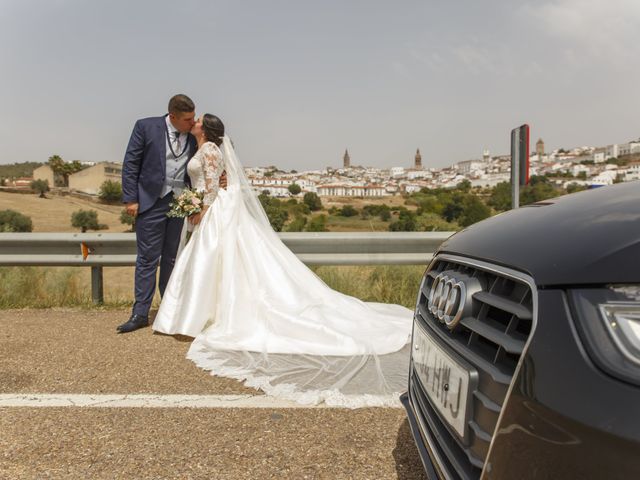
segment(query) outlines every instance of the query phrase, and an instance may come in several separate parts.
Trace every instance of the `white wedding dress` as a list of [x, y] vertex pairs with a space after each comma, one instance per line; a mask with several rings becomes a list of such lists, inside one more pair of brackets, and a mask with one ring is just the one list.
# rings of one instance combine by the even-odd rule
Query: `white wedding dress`
[[[412, 312], [404, 306], [364, 302], [331, 289], [293, 254], [279, 239], [247, 180], [229, 138], [225, 136], [221, 149], [212, 142], [205, 143], [188, 163], [188, 171], [194, 188], [205, 191], [205, 201], [210, 207], [179, 254], [153, 326], [154, 330], [168, 334], [181, 334], [195, 337], [186, 357], [216, 375], [238, 379], [271, 395], [308, 404], [326, 403], [351, 407], [395, 405], [400, 392], [406, 389], [407, 381]], [[219, 189], [218, 182], [223, 169], [227, 171], [227, 190]]]

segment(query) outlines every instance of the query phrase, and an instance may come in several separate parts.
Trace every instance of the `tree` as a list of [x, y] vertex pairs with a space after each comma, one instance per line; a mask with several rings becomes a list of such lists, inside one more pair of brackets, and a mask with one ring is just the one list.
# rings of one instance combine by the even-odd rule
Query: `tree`
[[303, 198], [303, 202], [308, 205], [311, 211], [316, 211], [322, 209], [322, 204], [321, 200], [317, 194], [313, 192], [307, 192]]
[[31, 232], [33, 228], [33, 225], [30, 217], [13, 210], [4, 210], [0, 212], [0, 232], [9, 232], [13, 233], [18, 232]]
[[467, 227], [477, 222], [485, 219], [491, 216], [491, 210], [479, 198], [474, 195], [468, 195], [465, 199], [463, 212], [460, 216], [458, 222], [462, 227]]
[[509, 182], [501, 182], [496, 185], [492, 190], [491, 194], [487, 203], [496, 210], [499, 211], [505, 211], [511, 209], [511, 186]]
[[46, 198], [46, 197], [45, 193], [49, 191], [49, 185], [48, 180], [36, 179], [31, 182], [30, 186], [33, 191], [37, 193], [39, 193], [39, 197], [42, 198]]
[[324, 232], [329, 230], [326, 227], [326, 221], [327, 217], [323, 214], [319, 215], [313, 216], [306, 226], [306, 231], [311, 232]]
[[120, 221], [123, 225], [128, 225], [131, 227], [129, 231], [134, 231], [135, 229], [135, 217], [127, 213], [126, 209], [121, 210]]
[[464, 179], [456, 185], [456, 189], [466, 193], [470, 191], [472, 187], [471, 183], [468, 179]]
[[296, 195], [300, 194], [302, 190], [300, 186], [298, 184], [294, 183], [293, 182], [290, 186], [289, 184], [288, 191], [289, 191], [291, 195]]
[[58, 155], [54, 155], [49, 158], [47, 163], [50, 166], [58, 180], [63, 186], [67, 187], [69, 183], [69, 176], [83, 169], [83, 167], [80, 162], [76, 161], [70, 163], [66, 162]]
[[521, 188], [520, 195], [520, 204], [522, 206], [541, 201], [558, 196], [561, 193], [544, 177], [542, 177], [545, 181], [530, 182], [530, 184]]
[[47, 163], [52, 169], [55, 180], [53, 181], [54, 185], [60, 184], [63, 186], [65, 186], [64, 178], [62, 174], [64, 167], [64, 161], [60, 155], [51, 155], [47, 161]]
[[462, 214], [464, 210], [464, 199], [469, 195], [456, 192], [450, 198], [445, 204], [442, 215], [445, 220], [449, 222], [456, 221]]
[[278, 232], [281, 231], [289, 215], [287, 211], [280, 200], [277, 199], [270, 196], [267, 191], [263, 191], [258, 197], [273, 229]]
[[79, 210], [71, 214], [71, 225], [76, 228], [80, 228], [83, 233], [89, 230], [100, 230], [105, 228], [105, 226], [98, 223], [97, 211], [93, 210]]
[[110, 180], [106, 180], [101, 184], [99, 192], [99, 198], [103, 201], [108, 203], [112, 203], [121, 202], [122, 198], [122, 187], [120, 182]]

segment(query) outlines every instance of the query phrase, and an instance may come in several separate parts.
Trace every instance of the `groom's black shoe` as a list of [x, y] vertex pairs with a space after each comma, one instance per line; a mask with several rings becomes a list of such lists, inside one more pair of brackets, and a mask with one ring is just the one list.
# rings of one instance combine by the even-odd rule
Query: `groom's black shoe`
[[136, 314], [133, 314], [128, 321], [118, 326], [117, 329], [118, 333], [126, 333], [134, 331], [138, 329], [143, 328], [148, 326], [148, 317]]

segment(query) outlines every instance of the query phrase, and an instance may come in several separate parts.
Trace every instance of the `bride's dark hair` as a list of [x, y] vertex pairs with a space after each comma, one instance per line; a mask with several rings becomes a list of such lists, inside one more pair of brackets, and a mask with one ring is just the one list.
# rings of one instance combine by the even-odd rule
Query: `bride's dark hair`
[[207, 140], [213, 142], [219, 146], [222, 144], [222, 139], [225, 131], [223, 122], [216, 116], [212, 114], [207, 113], [203, 115], [202, 128], [205, 136]]

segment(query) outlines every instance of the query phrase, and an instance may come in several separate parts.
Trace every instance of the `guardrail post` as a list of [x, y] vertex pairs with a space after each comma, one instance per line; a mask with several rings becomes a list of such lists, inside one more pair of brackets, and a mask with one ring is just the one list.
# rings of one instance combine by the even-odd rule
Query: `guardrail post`
[[97, 305], [104, 303], [103, 280], [103, 266], [92, 266], [91, 269], [92, 302]]

